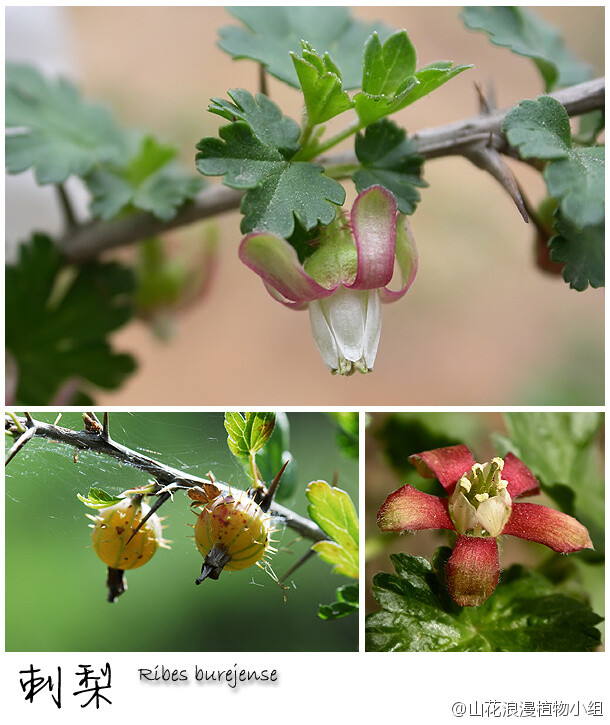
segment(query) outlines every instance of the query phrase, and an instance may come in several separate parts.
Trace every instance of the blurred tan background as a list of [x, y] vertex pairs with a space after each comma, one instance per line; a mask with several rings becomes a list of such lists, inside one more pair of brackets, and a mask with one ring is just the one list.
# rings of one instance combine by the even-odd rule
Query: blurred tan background
[[[603, 290], [576, 293], [559, 278], [544, 275], [533, 265], [533, 230], [524, 224], [509, 198], [493, 180], [461, 158], [429, 161], [424, 171], [431, 188], [422, 190], [422, 201], [412, 221], [420, 256], [420, 270], [412, 288], [400, 302], [384, 308], [382, 337], [374, 373], [345, 379], [329, 375], [313, 342], [307, 313], [287, 310], [268, 296], [259, 278], [238, 262], [239, 216], [236, 212], [217, 218], [220, 246], [218, 265], [207, 295], [179, 317], [177, 332], [168, 345], [155, 340], [143, 323], [134, 323], [115, 336], [116, 348], [134, 353], [141, 367], [121, 391], [97, 395], [100, 404], [304, 405], [599, 404], [603, 402]], [[209, 99], [237, 86], [257, 91], [257, 67], [250, 61], [234, 62], [215, 45], [218, 27], [235, 22], [223, 7], [61, 7], [60, 28], [71, 74], [90, 95], [110, 105], [125, 124], [152, 129], [161, 139], [180, 145], [183, 161], [193, 167], [195, 145], [201, 137], [215, 133], [221, 120], [205, 111]], [[476, 66], [394, 118], [411, 132], [474, 115], [478, 111], [474, 82], [485, 86], [493, 78], [500, 108], [542, 93], [542, 84], [531, 62], [490, 44], [485, 34], [468, 31], [458, 18], [459, 7], [358, 7], [353, 11], [360, 18], [380, 19], [397, 28], [406, 28], [417, 50], [420, 66], [441, 58]], [[572, 51], [604, 73], [604, 8], [595, 7], [543, 7], [536, 10], [561, 28]], [[289, 116], [300, 118], [298, 92], [271, 79], [270, 94]], [[542, 182], [527, 167], [515, 165], [517, 175], [534, 204], [545, 194]], [[182, 235], [202, 235], [201, 224], [167, 236], [170, 244]], [[348, 200], [354, 199], [353, 187], [348, 183]], [[37, 219], [27, 218], [32, 227], [41, 227]]]

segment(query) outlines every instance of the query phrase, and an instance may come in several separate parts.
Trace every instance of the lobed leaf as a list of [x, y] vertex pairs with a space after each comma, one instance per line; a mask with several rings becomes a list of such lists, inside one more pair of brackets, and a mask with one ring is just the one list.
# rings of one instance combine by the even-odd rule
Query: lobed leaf
[[286, 239], [294, 232], [296, 218], [307, 231], [320, 223], [328, 224], [335, 218], [336, 206], [344, 203], [345, 191], [338, 182], [323, 175], [323, 167], [314, 163], [286, 161], [278, 148], [264, 143], [256, 136], [250, 126], [244, 121], [238, 121], [219, 130], [220, 139], [210, 137], [202, 139], [196, 159], [197, 167], [202, 174], [223, 176], [223, 183], [231, 188], [248, 189], [242, 200], [241, 209], [244, 215], [241, 224], [242, 231], [268, 230]]
[[557, 234], [550, 242], [553, 260], [565, 263], [564, 277], [574, 289], [583, 290], [590, 284], [593, 288], [604, 284], [603, 228], [605, 212], [605, 150], [603, 146], [582, 147], [573, 145], [568, 115], [560, 103], [548, 96], [542, 96], [536, 101], [523, 101], [507, 115], [503, 128], [511, 144], [517, 147], [523, 158], [533, 157], [550, 160], [543, 173], [550, 195], [559, 201], [559, 211], [555, 217], [555, 230]]
[[219, 98], [212, 98], [208, 110], [233, 122], [237, 120], [243, 121], [249, 126], [256, 137], [263, 145], [277, 149], [285, 159], [290, 159], [299, 148], [300, 127], [293, 119], [283, 115], [281, 109], [265, 95], [258, 93], [254, 96], [245, 89], [234, 89], [227, 92], [233, 103]]
[[14, 174], [33, 169], [38, 184], [61, 184], [73, 175], [83, 177], [99, 163], [118, 163], [127, 153], [129, 141], [106, 109], [83, 100], [78, 90], [65, 79], [47, 80], [34, 68], [28, 65], [8, 63], [6, 69], [5, 119], [7, 128], [16, 129], [8, 134], [6, 140], [5, 161], [8, 172]]
[[225, 428], [228, 434], [227, 443], [232, 453], [239, 458], [247, 458], [262, 448], [272, 434], [275, 423], [275, 413], [269, 412], [248, 412], [243, 415], [236, 412], [226, 412], [225, 417]]
[[74, 269], [64, 268], [60, 253], [47, 236], [35, 234], [29, 242], [20, 246], [18, 263], [6, 267], [6, 321], [5, 334], [6, 346], [17, 364], [18, 374], [17, 400], [33, 405], [49, 404], [62, 384], [73, 379], [104, 388], [117, 388], [137, 365], [131, 356], [114, 352], [109, 342], [109, 335], [128, 322], [132, 316], [131, 297], [135, 283], [131, 271], [117, 263], [92, 262]]
[[348, 8], [339, 6], [282, 7], [278, 6], [255, 7], [242, 6], [229, 9], [231, 14], [243, 23], [245, 27], [229, 26], [220, 29], [219, 47], [236, 59], [247, 58], [261, 63], [271, 75], [295, 87], [299, 88], [299, 80], [295, 67], [289, 63], [289, 54], [302, 55], [301, 41], [305, 40], [322, 55], [329, 53], [341, 70], [344, 88], [348, 90], [360, 87], [362, 76], [362, 49], [370, 35], [375, 31], [383, 40], [391, 33], [390, 29], [382, 23], [369, 24], [352, 18]]
[[334, 565], [333, 570], [337, 573], [357, 579], [359, 575], [359, 529], [358, 518], [353, 504], [348, 494], [342, 490], [331, 486], [324, 481], [316, 481], [309, 484], [306, 494], [309, 501], [308, 510], [309, 515], [333, 541], [321, 541], [314, 544], [311, 548], [326, 562]]
[[592, 78], [591, 68], [576, 59], [566, 47], [558, 30], [529, 9], [515, 6], [472, 6], [464, 9], [460, 16], [467, 27], [474, 30], [482, 30], [488, 34], [492, 43], [509, 49], [514, 53], [532, 59], [540, 72], [547, 92], [557, 87], [573, 85]]
[[188, 200], [193, 198], [203, 186], [202, 180], [192, 177], [170, 163], [177, 153], [173, 147], [160, 144], [151, 136], [147, 136], [142, 139], [138, 151], [122, 165], [103, 166], [97, 168], [87, 175], [85, 180], [92, 197], [90, 208], [93, 215], [106, 220], [112, 219], [125, 210], [135, 208], [150, 212], [162, 220], [170, 220], [175, 216], [179, 208]]
[[322, 57], [307, 42], [303, 41], [302, 46], [303, 58], [291, 52], [292, 59], [303, 94], [309, 121], [312, 125], [323, 123], [350, 109], [354, 106], [347, 92], [343, 89], [341, 72], [326, 52]]
[[377, 184], [386, 188], [395, 196], [399, 211], [405, 214], [412, 214], [421, 198], [416, 187], [426, 187], [427, 183], [421, 177], [423, 158], [417, 154], [415, 144], [406, 138], [406, 131], [387, 119], [383, 119], [367, 127], [364, 134], [358, 133], [355, 142], [355, 152], [361, 166], [352, 177], [358, 192]]
[[361, 125], [367, 126], [384, 117], [400, 110], [423, 97], [463, 71], [473, 66], [469, 65], [454, 65], [448, 61], [438, 61], [416, 71], [416, 57], [415, 50], [405, 30], [392, 34], [383, 45], [375, 33], [365, 45], [362, 90], [354, 96], [354, 103]]
[[562, 271], [564, 280], [574, 289], [578, 291], [584, 291], [589, 285], [594, 288], [604, 287], [605, 283], [605, 234], [604, 223], [579, 229], [559, 214], [556, 218], [554, 228], [556, 233], [549, 242], [551, 260], [565, 265]]
[[373, 595], [382, 609], [366, 617], [366, 650], [388, 651], [591, 651], [599, 645], [601, 637], [597, 624], [602, 620], [587, 605], [557, 592], [546, 578], [521, 566], [512, 566], [504, 573], [500, 583], [492, 595], [479, 607], [459, 607], [451, 600], [445, 587], [443, 570], [451, 551], [445, 547], [437, 550], [434, 565], [422, 558], [402, 554], [390, 555], [396, 574], [380, 573], [373, 578]]

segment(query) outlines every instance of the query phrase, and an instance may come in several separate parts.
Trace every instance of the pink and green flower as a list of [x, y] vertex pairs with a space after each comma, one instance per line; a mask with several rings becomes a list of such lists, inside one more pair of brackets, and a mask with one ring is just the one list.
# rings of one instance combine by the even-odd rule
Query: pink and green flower
[[516, 498], [540, 494], [540, 483], [524, 463], [511, 453], [483, 464], [476, 463], [469, 449], [464, 444], [432, 450], [409, 456], [421, 477], [437, 479], [447, 493], [447, 499], [427, 494], [407, 484], [388, 496], [378, 512], [377, 521], [381, 530], [399, 532], [429, 529], [445, 529], [457, 532], [457, 540], [446, 568], [448, 591], [459, 606], [478, 606], [490, 596], [498, 583], [500, 574], [497, 539], [501, 535], [510, 535], [543, 544], [559, 553], [569, 553], [593, 547], [587, 529], [571, 516], [539, 504], [515, 502]]
[[[261, 277], [269, 293], [288, 308], [298, 310], [309, 308], [313, 335], [324, 362], [333, 374], [350, 375], [357, 371], [365, 373], [373, 369], [381, 331], [381, 303], [395, 301], [403, 296], [413, 282], [417, 269], [417, 255], [414, 241], [406, 218], [397, 212], [396, 202], [392, 194], [380, 186], [373, 186], [360, 193], [353, 205], [349, 221], [341, 211], [330, 225], [322, 228], [313, 253], [301, 264], [294, 248], [285, 240], [270, 232], [260, 231], [249, 234], [242, 241], [239, 252], [240, 259]], [[399, 290], [391, 291], [388, 287], [393, 275], [396, 261], [404, 282]]]

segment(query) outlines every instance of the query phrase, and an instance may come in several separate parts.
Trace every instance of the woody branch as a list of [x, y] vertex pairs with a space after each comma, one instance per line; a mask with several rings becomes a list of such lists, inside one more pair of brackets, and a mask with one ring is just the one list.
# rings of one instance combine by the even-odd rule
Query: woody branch
[[[162, 221], [147, 213], [139, 213], [109, 222], [93, 221], [71, 227], [58, 242], [67, 263], [78, 262], [97, 257], [101, 252], [122, 246], [239, 208], [243, 192], [222, 186], [212, 186], [203, 191], [170, 221]], [[486, 113], [446, 125], [422, 130], [412, 136], [419, 154], [427, 159], [453, 155], [462, 155], [491, 174], [504, 186], [526, 219], [523, 204], [518, 201], [518, 194], [503, 168], [499, 169], [498, 158], [500, 154], [515, 155], [502, 131], [502, 124], [510, 108]], [[563, 105], [569, 116], [576, 116], [605, 107], [605, 78], [599, 78], [549, 94]], [[356, 164], [357, 160], [353, 152], [317, 159], [326, 166]]]
[[[196, 476], [153, 459], [112, 440], [109, 435], [108, 416], [104, 417], [104, 425], [91, 425], [79, 431], [35, 420], [28, 413], [23, 417], [5, 415], [5, 430], [15, 437], [16, 441], [7, 455], [7, 464], [32, 438], [39, 437], [69, 446], [77, 451], [86, 451], [114, 458], [121, 463], [141, 470], [153, 477], [157, 482], [159, 492], [172, 484], [174, 489], [187, 489], [209, 483], [209, 479]], [[272, 515], [281, 519], [284, 524], [305, 538], [314, 541], [328, 539], [323, 531], [312, 521], [279, 504], [272, 503], [269, 511]], [[225, 483], [214, 482], [220, 489], [229, 490]]]

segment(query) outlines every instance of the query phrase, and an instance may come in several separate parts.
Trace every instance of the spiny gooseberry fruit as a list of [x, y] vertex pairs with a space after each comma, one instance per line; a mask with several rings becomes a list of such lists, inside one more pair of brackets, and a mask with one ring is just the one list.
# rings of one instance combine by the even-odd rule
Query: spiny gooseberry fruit
[[143, 503], [141, 496], [127, 497], [112, 506], [100, 508], [97, 516], [87, 515], [93, 522], [92, 543], [96, 554], [108, 567], [107, 585], [109, 602], [114, 602], [127, 588], [123, 570], [138, 568], [150, 560], [159, 547], [169, 548], [168, 542], [163, 539], [161, 521], [154, 512], [141, 526], [142, 521], [150, 511], [150, 507]]
[[148, 506], [136, 498], [127, 497], [119, 503], [99, 510], [98, 516], [90, 517], [94, 522], [92, 537], [93, 547], [97, 555], [108, 567], [124, 570], [137, 568], [148, 562], [160, 546], [167, 545], [163, 539], [161, 521], [155, 513], [146, 521], [131, 539], [133, 533], [149, 510]]
[[259, 566], [266, 553], [276, 551], [270, 546], [271, 517], [262, 510], [260, 506], [251, 499], [245, 491], [223, 493], [217, 488], [218, 495], [206, 503], [198, 518], [194, 528], [197, 548], [204, 558], [204, 563], [200, 577], [196, 581], [197, 585], [206, 578], [217, 579], [224, 568], [230, 571], [242, 570], [255, 564]]

